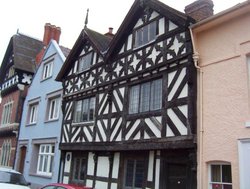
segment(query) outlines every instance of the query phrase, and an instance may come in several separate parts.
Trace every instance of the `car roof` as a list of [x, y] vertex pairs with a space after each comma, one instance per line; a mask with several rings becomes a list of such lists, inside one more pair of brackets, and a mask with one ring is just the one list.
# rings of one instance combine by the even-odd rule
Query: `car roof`
[[20, 172], [16, 171], [11, 168], [7, 167], [0, 167], [0, 171], [4, 172], [8, 172], [13, 173], [20, 174]]
[[51, 184], [46, 185], [48, 186], [52, 186], [50, 185], [57, 186], [61, 186], [69, 188], [71, 188], [71, 187], [75, 189], [91, 189], [91, 187], [82, 186], [78, 186], [70, 184], [57, 183], [53, 183]]

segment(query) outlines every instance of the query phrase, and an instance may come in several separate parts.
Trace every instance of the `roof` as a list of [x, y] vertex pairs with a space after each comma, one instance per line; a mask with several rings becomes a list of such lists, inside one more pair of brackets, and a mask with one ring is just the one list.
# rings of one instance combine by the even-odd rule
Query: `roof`
[[86, 27], [81, 31], [81, 32], [72, 49], [68, 55], [56, 79], [58, 81], [60, 81], [66, 73], [70, 67], [71, 66], [71, 62], [74, 62], [80, 53], [82, 49], [82, 45], [88, 41], [92, 44], [93, 48], [96, 49], [96, 52], [103, 56], [107, 50], [111, 41], [111, 38], [97, 32]]
[[14, 68], [20, 70], [32, 73], [34, 73], [36, 68], [35, 61], [36, 56], [40, 51], [43, 47], [43, 43], [39, 40], [20, 33], [19, 33], [12, 36], [9, 43], [2, 62], [0, 69], [0, 82], [2, 82], [4, 78], [3, 75], [5, 75], [6, 67], [8, 63], [9, 58], [12, 54], [13, 51], [14, 58], [13, 65], [14, 63]]
[[174, 9], [157, 0], [135, 0], [133, 4], [122, 23], [117, 32], [112, 40], [108, 37], [85, 27], [82, 31], [70, 53], [65, 62], [56, 79], [57, 81], [61, 81], [62, 79], [68, 72], [72, 62], [76, 61], [76, 56], [79, 54], [81, 49], [77, 49], [83, 46], [84, 40], [88, 38], [96, 50], [101, 54], [103, 58], [107, 60], [114, 54], [118, 51], [125, 41], [128, 35], [133, 29], [137, 21], [143, 13], [146, 7], [148, 7], [154, 10], [168, 18], [172, 21], [177, 25], [185, 27], [189, 26], [191, 22], [195, 22], [193, 19], [185, 14]]
[[14, 169], [6, 167], [0, 167], [0, 171], [4, 172], [8, 172], [13, 173], [20, 174], [20, 172], [14, 170]]
[[61, 50], [65, 57], [67, 57], [69, 54], [71, 49], [68, 48], [60, 45], [61, 46], [59, 46]]
[[194, 23], [195, 21], [194, 19], [187, 15], [177, 10], [172, 8], [165, 4], [157, 0], [135, 0], [133, 4], [122, 23], [113, 39], [107, 54], [106, 58], [108, 58], [114, 53], [116, 49], [120, 49], [117, 47], [122, 44], [122, 41], [121, 41], [125, 34], [126, 35], [131, 31], [135, 24], [135, 23], [139, 18], [143, 12], [143, 10], [147, 7], [151, 8], [172, 21], [177, 25], [182, 26], [189, 26], [190, 23]]

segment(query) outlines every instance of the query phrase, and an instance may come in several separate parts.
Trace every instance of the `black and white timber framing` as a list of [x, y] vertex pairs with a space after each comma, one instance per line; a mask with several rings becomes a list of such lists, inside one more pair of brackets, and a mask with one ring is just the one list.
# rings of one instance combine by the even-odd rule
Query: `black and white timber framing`
[[[103, 36], [85, 27], [82, 31], [66, 61], [57, 77], [57, 81], [62, 81], [64, 90], [63, 103], [63, 121], [60, 148], [62, 152], [62, 181], [66, 183], [74, 183], [75, 157], [80, 157], [86, 160], [85, 172], [82, 184], [98, 189], [134, 188], [126, 185], [128, 159], [143, 159], [142, 185], [136, 188], [169, 189], [177, 188], [196, 189], [196, 70], [192, 58], [192, 44], [188, 27], [194, 20], [156, 0], [136, 0], [131, 8], [111, 42]], [[129, 114], [129, 91], [131, 87], [139, 84], [156, 80], [161, 78], [162, 84], [162, 100], [161, 109], [133, 114]], [[74, 107], [78, 100], [95, 97], [95, 117], [93, 121], [79, 122], [74, 122]], [[136, 46], [135, 41], [137, 29], [152, 22], [156, 22], [156, 38], [141, 46]], [[78, 72], [78, 58], [89, 53], [93, 53], [91, 66], [83, 71]]]

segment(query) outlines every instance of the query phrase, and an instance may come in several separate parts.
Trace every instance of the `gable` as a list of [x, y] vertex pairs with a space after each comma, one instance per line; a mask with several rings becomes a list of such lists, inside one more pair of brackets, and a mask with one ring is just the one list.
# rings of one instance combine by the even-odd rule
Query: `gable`
[[157, 38], [159, 38], [163, 35], [167, 35], [174, 32], [179, 29], [183, 31], [187, 30], [190, 23], [194, 22], [193, 19], [178, 11], [156, 0], [152, 0], [142, 1], [136, 0], [124, 20], [117, 32], [113, 40], [107, 53], [107, 59], [114, 56], [115, 54], [119, 54], [127, 50], [132, 50], [136, 47], [135, 43], [135, 39], [136, 31], [145, 26], [155, 21], [156, 23]]

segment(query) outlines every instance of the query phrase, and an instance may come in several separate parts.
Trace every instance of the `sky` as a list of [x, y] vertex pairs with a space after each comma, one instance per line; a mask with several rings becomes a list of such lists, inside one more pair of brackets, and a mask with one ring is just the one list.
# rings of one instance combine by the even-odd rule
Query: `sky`
[[[133, 4], [134, 0], [39, 0], [7, 0], [5, 1], [1, 1], [0, 6], [0, 22], [1, 26], [0, 33], [0, 65], [2, 61], [11, 37], [18, 32], [42, 40], [44, 32], [44, 27], [45, 23], [51, 23], [51, 24], [61, 28], [61, 35], [59, 44], [69, 48], [72, 48], [84, 25], [87, 9], [89, 9], [88, 23], [87, 27], [100, 33], [107, 33], [110, 26], [114, 28], [114, 33], [117, 31], [126, 15]], [[218, 13], [239, 3], [246, 0], [213, 0], [214, 4], [214, 14]], [[160, 0], [160, 1], [184, 13], [185, 6], [195, 1], [196, 0]]]

